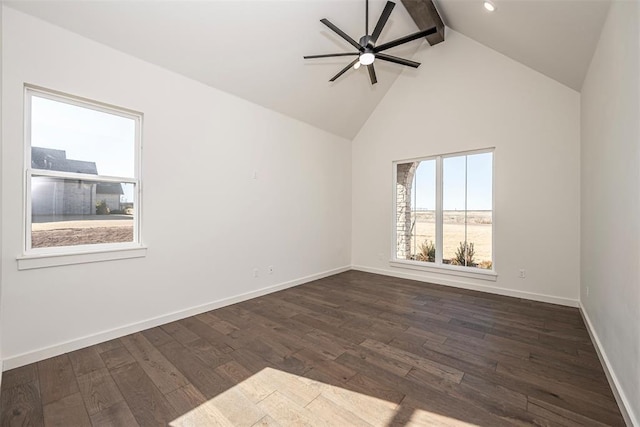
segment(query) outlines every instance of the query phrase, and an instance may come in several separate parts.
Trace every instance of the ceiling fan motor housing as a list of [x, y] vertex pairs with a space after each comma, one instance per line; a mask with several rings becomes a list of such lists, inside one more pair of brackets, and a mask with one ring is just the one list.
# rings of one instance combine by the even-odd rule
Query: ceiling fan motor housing
[[366, 50], [367, 48], [372, 50], [375, 46], [375, 44], [372, 40], [372, 36], [370, 35], [366, 35], [362, 37], [361, 37], [359, 41], [360, 46]]

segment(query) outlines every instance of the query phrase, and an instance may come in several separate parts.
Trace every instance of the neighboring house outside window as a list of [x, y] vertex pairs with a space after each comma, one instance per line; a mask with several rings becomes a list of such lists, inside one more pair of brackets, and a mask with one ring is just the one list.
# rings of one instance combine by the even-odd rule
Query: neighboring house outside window
[[80, 253], [99, 250], [129, 249], [141, 247], [140, 228], [140, 194], [141, 114], [135, 112], [32, 87], [25, 87], [26, 152], [25, 175], [27, 180], [25, 187], [25, 255]]
[[[97, 203], [104, 201], [110, 212], [121, 210], [121, 197], [124, 193], [121, 183], [89, 183], [81, 185], [69, 182], [61, 182], [51, 181], [42, 184], [36, 189], [32, 189], [32, 216], [38, 217], [55, 214], [68, 215], [92, 215], [97, 214], [96, 207]], [[67, 159], [65, 151], [38, 147], [31, 147], [31, 161], [32, 169], [50, 170], [97, 175], [98, 174], [95, 162], [73, 160]]]
[[473, 271], [493, 271], [493, 149], [442, 155], [406, 161], [394, 162], [394, 205], [395, 209], [394, 246], [394, 262], [409, 265]]

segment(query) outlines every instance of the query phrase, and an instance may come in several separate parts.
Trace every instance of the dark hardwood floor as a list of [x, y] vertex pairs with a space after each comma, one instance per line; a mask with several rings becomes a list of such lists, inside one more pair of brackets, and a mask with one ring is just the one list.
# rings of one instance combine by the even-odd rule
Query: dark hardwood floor
[[5, 372], [0, 393], [2, 426], [43, 425], [77, 426], [220, 425], [469, 425], [490, 426], [513, 425], [625, 425], [579, 313], [577, 309], [351, 271], [186, 319]]

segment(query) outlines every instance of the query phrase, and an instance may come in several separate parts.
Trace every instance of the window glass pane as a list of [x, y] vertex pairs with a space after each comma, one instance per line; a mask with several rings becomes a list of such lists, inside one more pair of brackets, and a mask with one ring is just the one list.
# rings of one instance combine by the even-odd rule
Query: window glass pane
[[466, 156], [444, 157], [442, 162], [443, 184], [443, 263], [450, 264], [465, 265], [466, 219]]
[[45, 169], [68, 172], [106, 175], [104, 176], [134, 177], [135, 141], [135, 120], [117, 115], [94, 110], [44, 98], [33, 95], [31, 99], [31, 167], [35, 169]]
[[483, 153], [467, 156], [467, 239], [474, 244], [474, 262], [477, 267], [491, 269], [492, 265], [492, 165], [493, 153]]
[[128, 183], [95, 182], [35, 176], [31, 181], [32, 230], [31, 241], [32, 248], [40, 248], [102, 243], [134, 242], [133, 224], [135, 184]]
[[412, 217], [411, 259], [427, 262], [435, 262], [435, 244], [436, 240], [435, 213], [436, 196], [435, 192], [436, 186], [436, 164], [435, 160], [426, 160], [419, 163], [415, 170], [414, 182], [411, 195]]

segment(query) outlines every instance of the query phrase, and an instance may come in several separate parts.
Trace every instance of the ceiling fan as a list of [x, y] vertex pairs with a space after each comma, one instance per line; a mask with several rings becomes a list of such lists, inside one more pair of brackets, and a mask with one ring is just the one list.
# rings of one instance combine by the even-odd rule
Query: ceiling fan
[[366, 65], [368, 69], [370, 80], [372, 85], [377, 83], [374, 61], [377, 59], [412, 67], [417, 68], [421, 63], [382, 53], [383, 51], [437, 32], [436, 27], [414, 33], [380, 45], [376, 45], [379, 37], [395, 5], [393, 1], [387, 1], [383, 11], [374, 29], [372, 34], [369, 34], [368, 4], [368, 0], [365, 0], [365, 35], [360, 38], [358, 43], [326, 18], [320, 20], [320, 21], [358, 50], [357, 52], [349, 53], [341, 53], [314, 55], [304, 56], [304, 59], [310, 59], [347, 56], [358, 56], [354, 60], [328, 81], [333, 82], [351, 68], [357, 69], [362, 65]]

